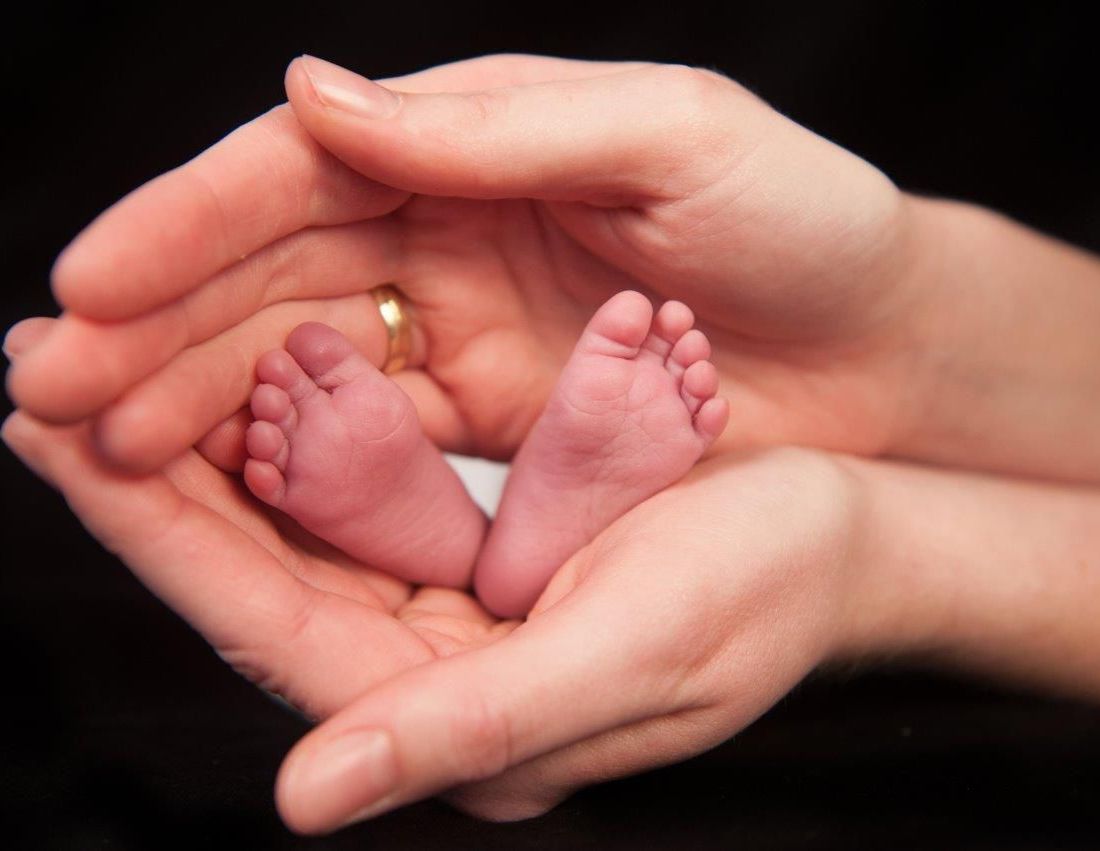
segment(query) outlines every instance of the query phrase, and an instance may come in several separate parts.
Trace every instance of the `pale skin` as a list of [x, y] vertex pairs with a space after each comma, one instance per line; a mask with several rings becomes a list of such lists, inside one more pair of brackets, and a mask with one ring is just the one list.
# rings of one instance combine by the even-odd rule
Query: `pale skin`
[[[717, 459], [624, 516], [560, 570], [527, 625], [494, 621], [461, 592], [411, 591], [335, 553], [320, 557], [281, 534], [221, 471], [242, 464], [241, 416], [218, 428], [191, 451], [144, 480], [120, 476], [100, 459], [159, 468], [248, 400], [253, 362], [302, 320], [325, 320], [345, 331], [376, 365], [383, 359], [383, 333], [361, 289], [397, 279], [418, 311], [413, 370], [401, 377], [434, 440], [445, 446], [507, 458], [533, 422], [584, 316], [611, 291], [633, 287], [689, 300], [714, 343], [714, 362], [738, 414], [715, 450], [787, 441], [1084, 482], [1097, 477], [1098, 261], [979, 209], [906, 197], [868, 165], [780, 117], [728, 80], [688, 69], [604, 66], [512, 57], [449, 66], [392, 83], [406, 93], [383, 118], [358, 119], [345, 108], [378, 92], [322, 66], [292, 65], [287, 88], [299, 121], [350, 169], [325, 155], [284, 109], [262, 118], [189, 166], [139, 191], [91, 227], [58, 263], [54, 286], [70, 313], [55, 325], [32, 321], [11, 331], [11, 389], [20, 406], [4, 436], [29, 465], [60, 488], [89, 528], [245, 673], [324, 719], [289, 755], [276, 788], [281, 813], [293, 828], [314, 833], [447, 789], [463, 808], [491, 818], [515, 818], [543, 811], [578, 785], [685, 757], [713, 745], [756, 717], [810, 669], [833, 658], [908, 653], [1095, 698], [1100, 508], [1094, 491], [926, 471], [794, 450]], [[326, 72], [364, 94], [317, 97]], [[696, 604], [669, 607], [670, 577]], [[96, 420], [89, 426], [48, 427], [31, 416], [59, 421]], [[687, 667], [683, 650], [709, 635]], [[338, 736], [361, 730], [357, 748]], [[638, 624], [668, 623], [658, 635]]]
[[643, 294], [627, 291], [614, 295], [590, 318], [557, 382], [548, 404], [514, 458], [501, 502], [487, 537], [485, 519], [439, 451], [424, 435], [411, 400], [337, 331], [319, 323], [304, 323], [291, 333], [285, 346], [261, 357], [250, 405], [254, 419], [246, 434], [244, 481], [255, 496], [297, 520], [306, 529], [356, 559], [409, 582], [465, 589], [474, 580], [480, 602], [497, 617], [524, 617], [557, 568], [612, 521], [687, 473], [722, 430], [728, 418], [728, 402], [716, 398], [717, 376], [705, 335], [693, 327], [693, 314], [682, 302], [667, 302], [656, 311]]
[[48, 427], [19, 412], [5, 424], [4, 439], [32, 469], [59, 488], [89, 530], [124, 559], [150, 588], [200, 630], [230, 665], [323, 722], [294, 747], [279, 775], [276, 794], [282, 818], [297, 832], [319, 833], [445, 790], [455, 804], [484, 818], [515, 819], [542, 813], [582, 785], [682, 759], [716, 745], [759, 716], [810, 670], [829, 660], [906, 655], [1090, 698], [1100, 698], [1100, 673], [1093, 650], [1100, 638], [1100, 496], [1094, 491], [955, 474], [792, 450], [716, 459], [621, 518], [559, 571], [528, 622], [496, 621], [463, 591], [410, 587], [306, 541], [286, 537], [232, 479], [191, 451], [158, 473], [137, 479], [114, 472], [98, 458], [85, 427]]
[[346, 334], [376, 366], [384, 357], [380, 320], [364, 289], [397, 280], [417, 313], [412, 368], [398, 379], [415, 402], [428, 435], [442, 448], [507, 459], [535, 420], [585, 319], [608, 296], [626, 288], [689, 302], [712, 343], [721, 386], [736, 389], [737, 422], [712, 450], [792, 442], [863, 454], [892, 454], [963, 466], [1078, 480], [1100, 478], [1098, 339], [1092, 319], [1100, 308], [1100, 266], [1096, 259], [980, 209], [905, 196], [874, 168], [783, 118], [728, 79], [686, 68], [570, 62], [529, 57], [492, 57], [438, 68], [390, 83], [404, 92], [387, 119], [365, 119], [321, 101], [314, 81], [332, 73], [345, 88], [373, 84], [321, 62], [293, 62], [286, 79], [291, 103], [255, 120], [192, 162], [138, 190], [106, 213], [68, 248], [54, 269], [54, 290], [67, 311], [54, 331], [9, 375], [9, 390], [20, 407], [48, 421], [71, 422], [96, 414], [98, 442], [106, 456], [129, 468], [155, 469], [215, 428], [202, 447], [220, 466], [240, 468], [255, 361], [303, 321], [324, 321]]

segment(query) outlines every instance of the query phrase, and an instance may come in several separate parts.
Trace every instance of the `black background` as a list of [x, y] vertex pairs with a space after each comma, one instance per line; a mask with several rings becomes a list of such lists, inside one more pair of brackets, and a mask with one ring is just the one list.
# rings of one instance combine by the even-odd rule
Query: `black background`
[[[293, 837], [278, 822], [269, 791], [279, 759], [306, 727], [229, 671], [203, 643], [82, 532], [59, 498], [2, 452], [4, 523], [0, 632], [8, 694], [0, 711], [0, 844], [15, 848], [407, 848], [611, 848], [1096, 847], [1100, 835], [1100, 716], [1095, 708], [946, 679], [899, 673], [820, 678], [803, 686], [755, 726], [725, 746], [687, 764], [588, 790], [541, 819], [517, 825], [484, 825], [431, 801], [319, 841]], [[1061, 6], [1007, 14], [1005, 7], [882, 3], [588, 3], [583, 9], [480, 2], [304, 5], [298, 8], [150, 4], [76, 7], [46, 2], [8, 14], [3, 30], [4, 169], [0, 240], [6, 276], [1, 321], [55, 311], [46, 284], [52, 258], [93, 215], [139, 183], [189, 158], [241, 123], [280, 101], [282, 72], [293, 55], [308, 51], [377, 78], [490, 51], [523, 51], [580, 57], [666, 60], [718, 68], [746, 84], [793, 118], [871, 160], [907, 190], [972, 199], [1094, 250], [1100, 248], [1100, 174], [1091, 122], [1097, 103], [1096, 33]]]

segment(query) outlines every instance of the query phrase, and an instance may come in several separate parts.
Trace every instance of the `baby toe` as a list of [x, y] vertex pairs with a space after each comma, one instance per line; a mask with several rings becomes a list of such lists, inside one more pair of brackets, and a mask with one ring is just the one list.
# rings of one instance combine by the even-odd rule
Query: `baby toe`
[[260, 384], [254, 389], [250, 402], [250, 408], [254, 418], [258, 420], [273, 423], [287, 433], [293, 428], [296, 413], [289, 396], [283, 389], [273, 384]]
[[705, 401], [714, 397], [717, 392], [719, 382], [716, 368], [709, 361], [701, 360], [694, 363], [684, 371], [681, 384], [681, 397], [693, 416], [699, 411]]
[[281, 471], [272, 463], [251, 458], [245, 463], [244, 477], [246, 484], [251, 492], [258, 498], [264, 502], [275, 507], [280, 505], [285, 494], [286, 486], [285, 479]]
[[670, 301], [663, 304], [654, 317], [651, 330], [644, 344], [644, 348], [657, 354], [663, 359], [667, 358], [676, 342], [691, 329], [694, 322], [694, 315], [686, 305], [677, 301]]
[[284, 470], [289, 453], [289, 443], [283, 432], [276, 424], [263, 420], [257, 420], [250, 425], [246, 433], [246, 447], [250, 456], [257, 460], [274, 464], [280, 471]]
[[711, 347], [708, 339], [704, 333], [697, 329], [691, 329], [682, 335], [676, 342], [666, 360], [666, 366], [671, 374], [679, 379], [691, 365], [697, 362], [707, 360], [711, 354]]
[[697, 432], [708, 444], [717, 438], [725, 428], [728, 422], [730, 411], [729, 401], [721, 398], [713, 397], [703, 403], [694, 418], [695, 427]]

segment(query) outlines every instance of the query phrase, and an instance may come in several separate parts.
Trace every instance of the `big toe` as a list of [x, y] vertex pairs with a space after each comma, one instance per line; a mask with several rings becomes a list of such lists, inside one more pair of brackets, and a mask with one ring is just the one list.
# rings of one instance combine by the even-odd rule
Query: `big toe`
[[649, 332], [653, 316], [652, 306], [646, 296], [634, 291], [625, 291], [617, 294], [600, 307], [589, 322], [578, 345], [579, 349], [596, 353], [624, 357], [634, 357]]
[[367, 369], [373, 371], [373, 367], [344, 335], [329, 326], [314, 321], [296, 327], [287, 338], [286, 349], [317, 385], [330, 390], [337, 386], [348, 383], [358, 377]]

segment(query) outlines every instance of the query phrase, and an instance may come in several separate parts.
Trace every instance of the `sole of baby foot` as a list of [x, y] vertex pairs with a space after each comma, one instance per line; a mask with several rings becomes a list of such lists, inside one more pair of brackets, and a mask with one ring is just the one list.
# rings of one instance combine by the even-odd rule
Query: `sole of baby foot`
[[604, 528], [639, 503], [683, 477], [724, 429], [729, 415], [729, 403], [717, 397], [718, 378], [706, 336], [694, 327], [694, 316], [682, 302], [666, 302], [655, 314], [649, 300], [637, 292], [622, 292], [610, 299], [591, 319], [563, 371], [547, 405], [514, 460], [498, 513], [476, 567], [475, 586], [482, 603], [499, 616], [516, 617], [528, 612], [556, 569]]
[[338, 331], [318, 323], [306, 323], [290, 333], [285, 348], [266, 353], [257, 364], [258, 385], [251, 397], [253, 420], [245, 437], [250, 458], [245, 465], [245, 482], [255, 496], [296, 520], [302, 527], [368, 565], [412, 582], [457, 587], [468, 585], [474, 561], [484, 535], [486, 520], [439, 451], [423, 434], [411, 399], [390, 379], [373, 366]]

